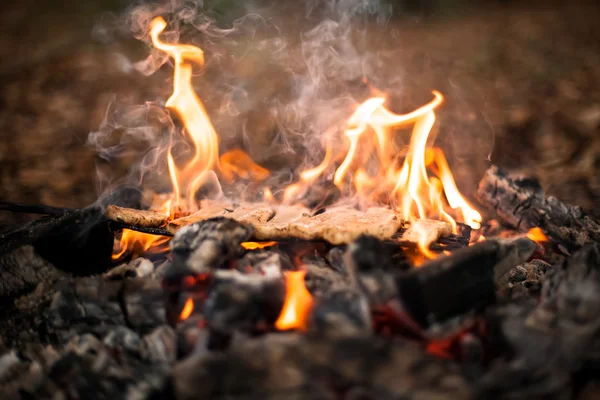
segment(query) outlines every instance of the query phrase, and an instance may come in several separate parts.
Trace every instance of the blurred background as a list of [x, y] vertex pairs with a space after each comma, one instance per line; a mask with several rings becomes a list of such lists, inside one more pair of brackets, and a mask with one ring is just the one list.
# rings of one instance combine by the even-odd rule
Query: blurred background
[[[382, 0], [374, 12], [365, 1], [364, 14], [355, 25], [361, 33], [357, 47], [376, 54], [370, 70], [375, 80], [382, 69], [377, 87], [392, 96], [402, 112], [429, 100], [431, 89], [441, 90], [447, 100], [438, 113], [437, 141], [445, 150], [461, 191], [471, 197], [490, 162], [538, 176], [547, 192], [600, 216], [600, 6], [591, 1], [556, 1]], [[92, 146], [86, 145], [89, 133], [99, 130], [111, 103], [142, 104], [169, 96], [171, 68], [164, 68], [149, 78], [132, 69], [131, 62], [144, 59], [149, 52], [147, 45], [133, 38], [126, 16], [132, 5], [125, 0], [3, 1], [0, 24], [0, 199], [24, 203], [36, 203], [64, 207], [82, 207], [93, 203], [104, 189], [104, 184], [126, 174], [138, 155], [126, 154], [106, 162]], [[287, 153], [260, 150], [270, 147], [279, 123], [266, 115], [266, 102], [253, 102], [234, 118], [218, 115], [218, 106], [201, 94], [225, 142], [241, 143], [256, 160], [271, 167], [287, 159], [291, 167], [300, 163], [307, 151], [301, 140], [289, 140]], [[337, 2], [313, 0], [307, 2], [208, 0], [194, 8], [209, 14], [218, 26], [226, 28], [250, 11], [259, 14], [290, 41], [313, 28], [327, 14], [319, 9]], [[261, 36], [245, 36], [244, 71], [213, 65], [215, 75], [226, 70], [232, 82], [244, 81], [248, 92], [264, 100], [286, 97], [285, 69], [268, 57], [252, 56]], [[29, 217], [0, 212], [0, 231]], [[241, 140], [236, 132], [251, 130], [251, 140]], [[211, 43], [205, 43], [207, 59], [211, 57]]]

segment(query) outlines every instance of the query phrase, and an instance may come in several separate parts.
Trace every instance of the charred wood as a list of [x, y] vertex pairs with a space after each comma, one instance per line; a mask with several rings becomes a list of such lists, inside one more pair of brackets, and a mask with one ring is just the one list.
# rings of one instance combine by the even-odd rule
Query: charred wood
[[568, 247], [568, 250], [574, 250], [587, 243], [600, 241], [600, 223], [585, 213], [580, 207], [567, 205], [552, 196], [546, 197], [538, 181], [533, 178], [513, 176], [493, 165], [488, 170], [479, 185], [477, 196], [478, 200], [489, 207], [494, 209], [500, 218], [508, 224], [522, 231], [535, 227], [539, 227], [552, 239]]
[[109, 226], [109, 222], [98, 209], [75, 210], [65, 215], [46, 217], [33, 221], [0, 236], [0, 296], [13, 296], [32, 289], [44, 279], [54, 279], [65, 274], [80, 276], [96, 274], [105, 272], [110, 264], [114, 236]]
[[456, 251], [450, 255], [433, 260], [420, 267], [398, 276], [396, 281], [399, 296], [403, 305], [418, 323], [425, 327], [432, 323], [446, 320], [473, 310], [480, 311], [496, 301], [496, 282], [511, 269], [527, 260], [537, 247], [534, 241], [523, 238], [511, 241], [489, 240]]

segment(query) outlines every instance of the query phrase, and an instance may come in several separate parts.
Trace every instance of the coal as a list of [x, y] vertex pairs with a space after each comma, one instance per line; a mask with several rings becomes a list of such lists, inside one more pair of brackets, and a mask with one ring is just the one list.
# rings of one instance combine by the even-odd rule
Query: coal
[[456, 251], [448, 256], [439, 258], [426, 263], [420, 267], [398, 276], [396, 282], [399, 296], [403, 305], [418, 323], [425, 327], [433, 323], [446, 320], [470, 311], [480, 311], [496, 301], [496, 282], [508, 271], [528, 259], [537, 247], [534, 241], [523, 238], [509, 241], [489, 240]]
[[171, 270], [166, 275], [176, 276], [192, 273], [206, 273], [216, 268], [228, 268], [227, 262], [239, 257], [243, 252], [241, 243], [249, 240], [253, 233], [252, 226], [240, 223], [232, 219], [221, 217], [216, 217], [186, 226], [180, 229], [171, 241], [171, 249], [174, 257]]
[[285, 296], [285, 284], [282, 273], [279, 277], [266, 276], [258, 274], [242, 274], [234, 270], [221, 270], [214, 273], [214, 280], [208, 296], [204, 304], [203, 311], [207, 326], [216, 332], [230, 334], [240, 331], [251, 333], [268, 329], [272, 327], [281, 310]]
[[341, 395], [350, 397], [386, 399], [401, 398], [413, 399], [428, 398], [464, 399], [470, 396], [469, 386], [461, 376], [457, 368], [447, 361], [433, 359], [419, 347], [400, 340], [387, 341], [368, 335], [358, 335], [334, 339], [290, 333], [280, 333], [234, 342], [226, 352], [209, 353], [201, 352], [194, 354], [175, 366], [172, 375], [175, 397], [179, 399], [232, 397], [238, 399], [268, 398], [272, 399], [337, 398]]

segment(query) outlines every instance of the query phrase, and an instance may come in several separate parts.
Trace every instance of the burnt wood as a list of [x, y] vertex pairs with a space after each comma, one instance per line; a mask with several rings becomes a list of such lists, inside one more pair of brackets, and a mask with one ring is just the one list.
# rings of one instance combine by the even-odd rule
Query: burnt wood
[[600, 241], [600, 223], [585, 213], [581, 207], [567, 205], [552, 196], [546, 196], [538, 181], [534, 178], [511, 175], [496, 166], [490, 166], [479, 185], [476, 197], [483, 204], [494, 209], [500, 218], [508, 224], [522, 231], [526, 231], [534, 227], [539, 227], [552, 239], [565, 246], [570, 250], [574, 250], [587, 243]]
[[74, 210], [66, 214], [57, 216], [47, 216], [0, 235], [0, 296], [10, 296], [26, 290], [32, 289], [40, 282], [66, 273], [78, 276], [91, 275], [105, 272], [110, 264], [114, 235], [108, 221], [97, 207], [80, 210]]
[[527, 260], [536, 249], [536, 244], [529, 239], [521, 238], [513, 241], [489, 240], [455, 251], [449, 256], [438, 258], [406, 273], [400, 274], [396, 280], [399, 296], [404, 306], [417, 322], [426, 327], [433, 323], [443, 321], [470, 311], [480, 311], [496, 301], [496, 282], [511, 269]]

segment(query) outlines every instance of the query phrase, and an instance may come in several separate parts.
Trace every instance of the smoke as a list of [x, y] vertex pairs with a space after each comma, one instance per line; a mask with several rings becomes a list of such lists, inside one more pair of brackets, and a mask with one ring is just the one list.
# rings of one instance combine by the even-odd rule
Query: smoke
[[133, 37], [145, 46], [147, 57], [139, 59], [123, 54], [117, 60], [128, 73], [150, 76], [165, 69], [165, 80], [149, 80], [149, 84], [161, 85], [156, 91], [165, 95], [161, 100], [140, 105], [127, 105], [116, 99], [109, 107], [104, 121], [97, 131], [90, 133], [88, 142], [106, 164], [130, 164], [130, 171], [123, 180], [102, 172], [103, 191], [111, 182], [148, 183], [168, 179], [164, 154], [172, 145], [181, 150], [183, 159], [189, 147], [179, 122], [165, 110], [162, 103], [170, 93], [172, 83], [170, 61], [165, 53], [152, 49], [148, 33], [150, 21], [161, 14], [169, 25], [161, 37], [167, 42], [193, 44], [203, 49], [206, 61], [204, 68], [195, 72], [195, 89], [204, 104], [219, 135], [221, 152], [236, 147], [244, 149], [256, 161], [274, 171], [273, 180], [286, 184], [295, 179], [289, 174], [303, 166], [314, 166], [320, 162], [324, 154], [325, 140], [330, 140], [336, 148], [347, 146], [341, 136], [345, 123], [358, 104], [371, 95], [371, 87], [364, 82], [378, 83], [380, 60], [377, 50], [360, 46], [367, 34], [365, 22], [385, 24], [391, 15], [391, 6], [382, 0], [308, 0], [300, 5], [295, 2], [231, 2], [231, 10], [224, 12], [215, 9], [216, 1], [175, 1], [166, 3], [136, 5], [121, 16], [104, 19], [94, 32], [102, 41], [109, 41], [119, 37]]

